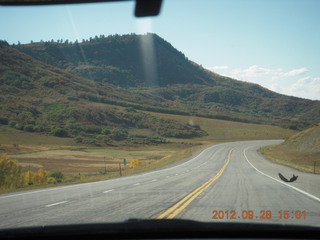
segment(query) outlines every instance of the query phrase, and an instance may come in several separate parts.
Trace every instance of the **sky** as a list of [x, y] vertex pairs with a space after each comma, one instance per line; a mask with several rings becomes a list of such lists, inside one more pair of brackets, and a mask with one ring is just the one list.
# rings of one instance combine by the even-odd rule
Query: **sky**
[[104, 35], [136, 33], [141, 34], [148, 32], [156, 33], [182, 52], [191, 60], [216, 73], [236, 79], [255, 83], [279, 93], [320, 101], [320, 0], [167, 0], [163, 0], [160, 16], [149, 18], [134, 18], [134, 1], [128, 1], [117, 3], [104, 3], [39, 7], [30, 6], [26, 7], [0, 7], [0, 39], [7, 41], [11, 44], [22, 43], [56, 40], [60, 39], [72, 41], [86, 39], [103, 34]]

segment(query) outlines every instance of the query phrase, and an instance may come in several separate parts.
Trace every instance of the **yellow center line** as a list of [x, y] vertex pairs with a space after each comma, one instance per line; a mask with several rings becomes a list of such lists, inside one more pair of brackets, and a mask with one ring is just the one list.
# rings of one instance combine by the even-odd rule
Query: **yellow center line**
[[216, 181], [222, 174], [229, 163], [231, 158], [231, 154], [234, 149], [234, 148], [230, 150], [228, 154], [228, 158], [226, 162], [216, 175], [212, 178], [210, 179], [199, 187], [185, 197], [179, 201], [156, 218], [157, 219], [165, 219], [163, 218], [171, 219], [178, 215], [181, 211], [182, 211], [196, 198], [204, 191]]

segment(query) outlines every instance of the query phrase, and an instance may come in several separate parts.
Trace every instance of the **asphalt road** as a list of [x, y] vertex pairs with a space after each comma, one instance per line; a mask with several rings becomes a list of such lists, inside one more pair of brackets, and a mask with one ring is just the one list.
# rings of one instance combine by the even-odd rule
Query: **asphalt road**
[[[212, 146], [204, 150], [194, 157], [178, 165], [147, 173], [98, 182], [82, 184], [9, 194], [0, 195], [0, 228], [47, 225], [104, 222], [120, 222], [131, 218], [152, 219], [162, 219], [173, 218], [188, 219], [211, 222], [223, 221], [228, 222], [246, 222], [277, 223], [308, 225], [320, 225], [320, 176], [299, 172], [290, 168], [274, 164], [264, 159], [257, 151], [261, 146], [280, 143], [279, 139], [267, 141], [256, 141], [225, 143]], [[292, 183], [283, 183], [278, 176], [279, 171], [288, 178], [294, 174], [299, 176], [297, 181]]]

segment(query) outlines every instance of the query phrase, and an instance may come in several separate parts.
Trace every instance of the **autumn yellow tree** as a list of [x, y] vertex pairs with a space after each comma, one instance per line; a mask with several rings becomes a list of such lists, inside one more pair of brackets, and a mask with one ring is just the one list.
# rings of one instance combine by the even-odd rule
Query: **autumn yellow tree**
[[16, 160], [11, 160], [7, 154], [1, 154], [0, 157], [0, 189], [4, 190], [7, 189], [13, 189], [19, 186], [22, 168], [18, 164]]
[[43, 170], [45, 169], [40, 168], [36, 174], [35, 173], [32, 179], [35, 184], [42, 184], [47, 182], [48, 175], [48, 171]]
[[35, 174], [34, 172], [29, 170], [28, 172], [27, 170], [27, 172], [23, 174], [24, 178], [24, 185], [28, 185], [29, 183], [29, 185], [33, 184], [33, 178]]
[[141, 166], [141, 161], [138, 159], [133, 159], [135, 160], [131, 160], [130, 163], [130, 168], [135, 168], [139, 166], [140, 164]]

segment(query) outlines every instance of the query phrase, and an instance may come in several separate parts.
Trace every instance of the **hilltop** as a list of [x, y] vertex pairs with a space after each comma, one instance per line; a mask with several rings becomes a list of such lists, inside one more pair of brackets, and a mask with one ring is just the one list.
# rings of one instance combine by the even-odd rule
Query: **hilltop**
[[[131, 34], [129, 35], [112, 35], [107, 37], [101, 36], [82, 41], [82, 43], [56, 42], [43, 42], [16, 46], [17, 49], [41, 61], [66, 70], [73, 73], [97, 82], [105, 82], [124, 87], [144, 87], [155, 86], [160, 87], [177, 84], [204, 84], [215, 85], [215, 81], [211, 77], [209, 73], [201, 70], [198, 66], [187, 59], [184, 55], [163, 39], [154, 34], [140, 35]], [[222, 79], [223, 77], [216, 75], [217, 79]]]

